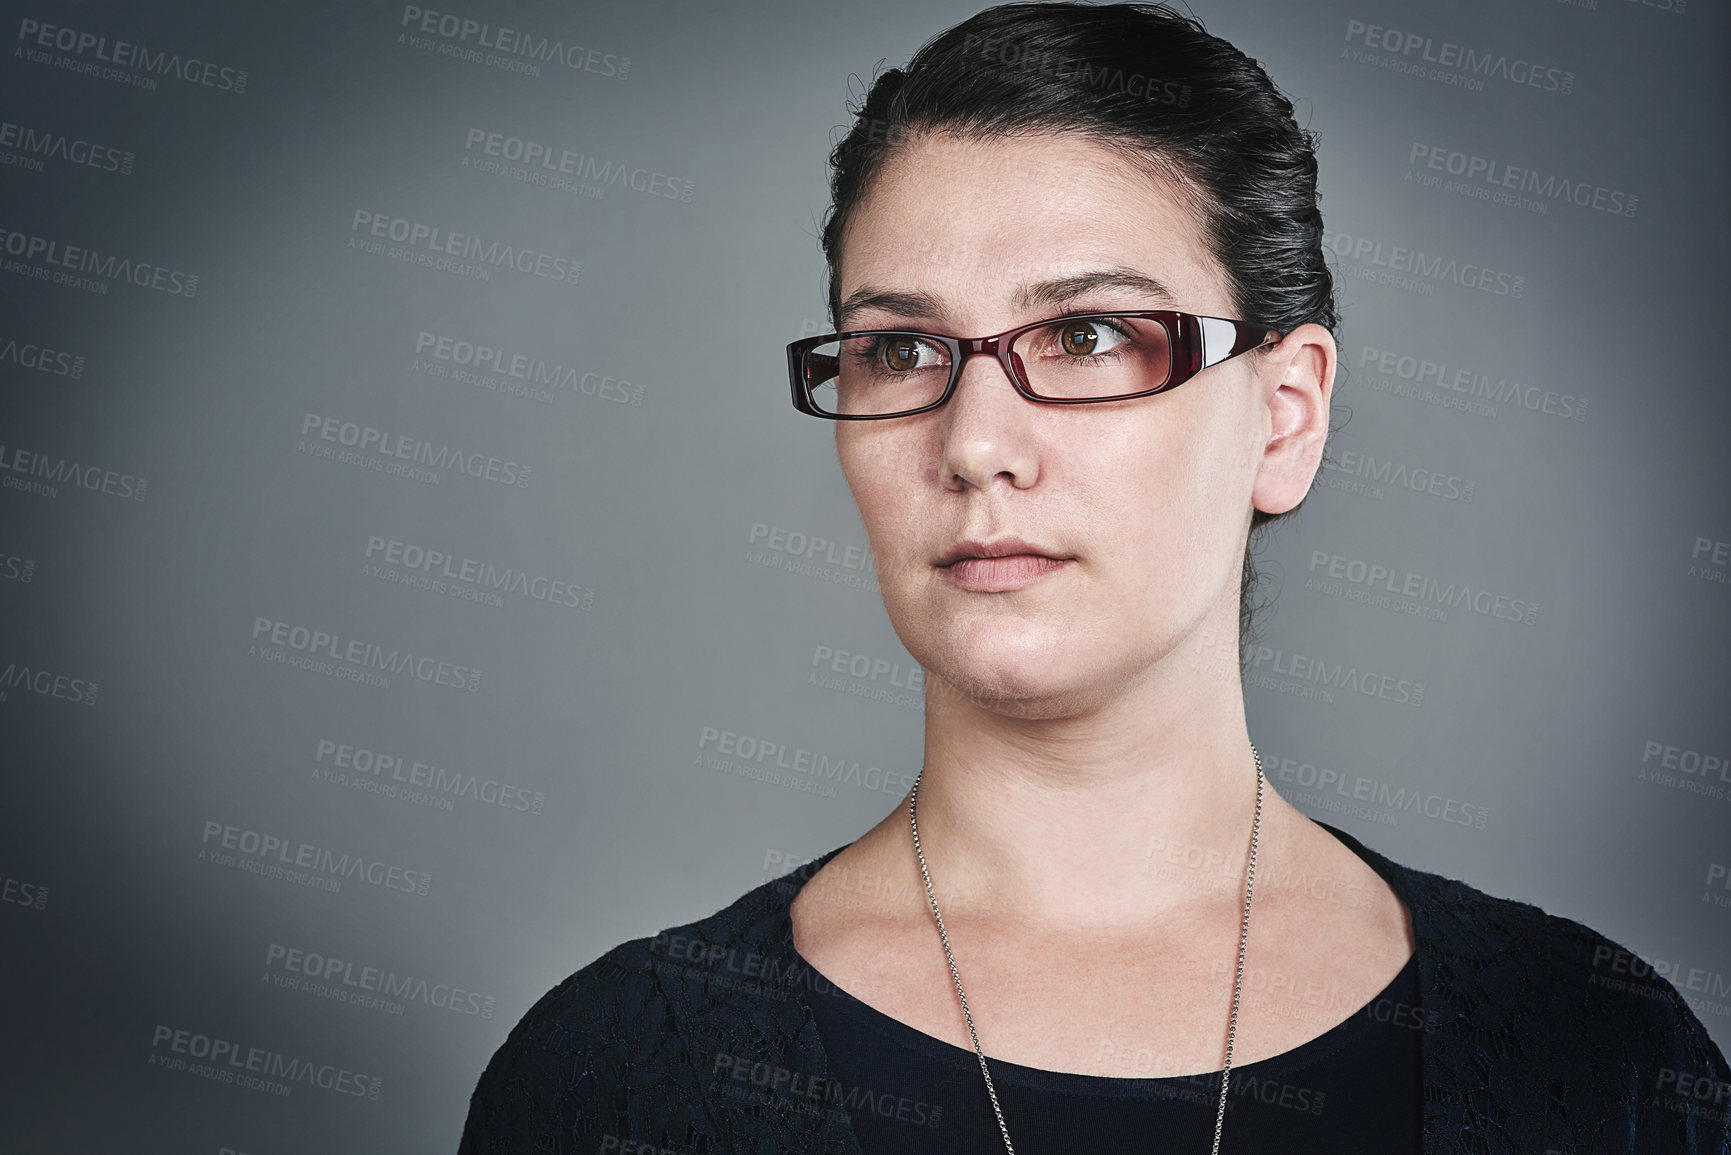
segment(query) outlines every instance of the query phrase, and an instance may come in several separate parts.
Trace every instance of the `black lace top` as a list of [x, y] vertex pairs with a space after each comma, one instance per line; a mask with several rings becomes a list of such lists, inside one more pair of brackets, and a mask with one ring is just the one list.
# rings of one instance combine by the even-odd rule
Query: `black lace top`
[[[479, 1077], [458, 1154], [685, 1155], [714, 1152], [864, 1154], [803, 988], [820, 993], [829, 986], [794, 950], [790, 904], [805, 882], [841, 848], [756, 889], [708, 918], [617, 946], [549, 990], [518, 1022]], [[1724, 1056], [1676, 990], [1656, 973], [1629, 965], [1630, 951], [1578, 922], [1397, 863], [1323, 824], [1386, 879], [1412, 913], [1421, 1009], [1437, 1025], [1421, 1033], [1423, 1153], [1731, 1155], [1731, 1073]]]
[[[1282, 1155], [1338, 1155], [1342, 1152], [1412, 1155], [1420, 1153], [1422, 1096], [1418, 967], [1416, 953], [1384, 990], [1332, 1029], [1284, 1053], [1231, 1069], [1221, 1152], [1278, 1152]], [[863, 1155], [948, 1155], [1004, 1149], [975, 1052], [931, 1037], [832, 987], [807, 997], [837, 1084], [832, 1101], [847, 1111]], [[1220, 1073], [1172, 1077], [1102, 1077], [1047, 1071], [988, 1058], [994, 1086], [1017, 1155], [1072, 1152], [1153, 1151], [1208, 1155], [1218, 1110]], [[1103, 1040], [1118, 1052], [1109, 1057], [1128, 1069], [1153, 1065], [1152, 1052]]]

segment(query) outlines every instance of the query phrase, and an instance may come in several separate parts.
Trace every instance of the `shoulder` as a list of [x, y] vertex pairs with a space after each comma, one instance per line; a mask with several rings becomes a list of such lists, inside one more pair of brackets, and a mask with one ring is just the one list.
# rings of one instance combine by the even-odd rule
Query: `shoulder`
[[[694, 1058], [707, 1052], [715, 1003], [763, 978], [762, 957], [775, 955], [775, 932], [799, 883], [783, 878], [758, 886], [711, 916], [617, 945], [546, 992], [524, 1014], [488, 1062], [474, 1089], [459, 1149], [461, 1155], [527, 1150], [598, 1149], [611, 1136], [687, 1149], [696, 1136], [709, 1132], [703, 1083], [709, 1067]], [[756, 1000], [732, 998], [749, 1017]]]
[[1731, 1099], [1731, 1071], [1721, 1050], [1667, 976], [1638, 953], [1596, 929], [1530, 903], [1489, 894], [1463, 881], [1405, 866], [1370, 851], [1370, 860], [1412, 908], [1429, 1017], [1438, 1036], [1434, 1062], [1449, 1073], [1491, 1088], [1518, 1083], [1534, 1086], [1537, 1065], [1546, 1070], [1546, 1094], [1568, 1098], [1567, 1114], [1575, 1124], [1589, 1118], [1643, 1120], [1646, 1129], [1676, 1130], [1681, 1151], [1724, 1152]]
[[633, 1133], [628, 1119], [643, 1112], [644, 1103], [623, 1102], [618, 1091], [634, 1075], [642, 1094], [665, 1100], [666, 1107], [695, 1102], [677, 1063], [668, 1061], [668, 1048], [676, 1043], [654, 1028], [667, 1014], [667, 1000], [654, 967], [649, 938], [625, 941], [558, 983], [531, 1006], [494, 1053], [474, 1087], [459, 1147], [460, 1155], [498, 1155], [518, 1151], [599, 1150], [608, 1138]]

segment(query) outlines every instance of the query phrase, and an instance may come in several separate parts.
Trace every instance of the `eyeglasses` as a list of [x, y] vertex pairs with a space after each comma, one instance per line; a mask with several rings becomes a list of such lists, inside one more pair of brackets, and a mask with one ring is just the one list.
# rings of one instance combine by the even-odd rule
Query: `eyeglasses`
[[786, 346], [793, 403], [800, 412], [834, 420], [869, 420], [911, 415], [936, 408], [950, 400], [966, 358], [979, 354], [995, 355], [1018, 392], [1031, 401], [1055, 404], [1093, 403], [1147, 396], [1174, 389], [1208, 367], [1279, 340], [1282, 334], [1266, 324], [1168, 311], [1139, 311], [1079, 314], [1040, 321], [988, 337], [966, 338], [906, 330], [858, 330], [803, 338]]

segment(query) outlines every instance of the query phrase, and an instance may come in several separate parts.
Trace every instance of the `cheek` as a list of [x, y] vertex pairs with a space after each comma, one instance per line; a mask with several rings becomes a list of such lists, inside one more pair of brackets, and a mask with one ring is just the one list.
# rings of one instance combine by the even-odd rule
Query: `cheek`
[[1205, 377], [1183, 387], [1191, 392], [1170, 398], [1184, 403], [1174, 408], [1152, 436], [1162, 475], [1175, 494], [1182, 494], [1187, 504], [1200, 503], [1217, 506], [1229, 492], [1247, 485], [1248, 443], [1246, 436], [1251, 424], [1243, 410], [1244, 396], [1238, 382], [1225, 376], [1210, 380]]
[[838, 435], [838, 460], [875, 552], [882, 557], [911, 542], [905, 527], [918, 521], [918, 452], [906, 437], [851, 432]]
[[1183, 419], [1194, 417], [1206, 423], [1208, 415], [1163, 413], [1161, 422], [1144, 424], [1109, 460], [1094, 459], [1087, 467], [1098, 480], [1085, 500], [1097, 539], [1143, 580], [1183, 583], [1201, 576], [1195, 572], [1234, 530], [1239, 468], [1216, 430]]
[[871, 478], [858, 483], [854, 490], [855, 500], [875, 553], [881, 557], [889, 557], [908, 544], [904, 530], [908, 498], [905, 488], [883, 478]]

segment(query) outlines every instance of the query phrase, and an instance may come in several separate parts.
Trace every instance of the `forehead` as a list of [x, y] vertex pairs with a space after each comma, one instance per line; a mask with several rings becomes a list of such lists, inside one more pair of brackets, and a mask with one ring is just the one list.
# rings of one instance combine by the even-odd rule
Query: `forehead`
[[1218, 315], [1228, 306], [1225, 275], [1208, 247], [1195, 192], [1172, 177], [1073, 130], [981, 138], [922, 132], [903, 140], [883, 165], [850, 217], [839, 255], [838, 300], [868, 291], [922, 293], [942, 303], [946, 320], [979, 324], [1022, 319], [1031, 307], [1022, 287], [1103, 269], [1134, 270], [1168, 287], [1174, 300], [1156, 301], [1144, 293], [1131, 300], [1118, 290], [1125, 307], [1174, 307]]

